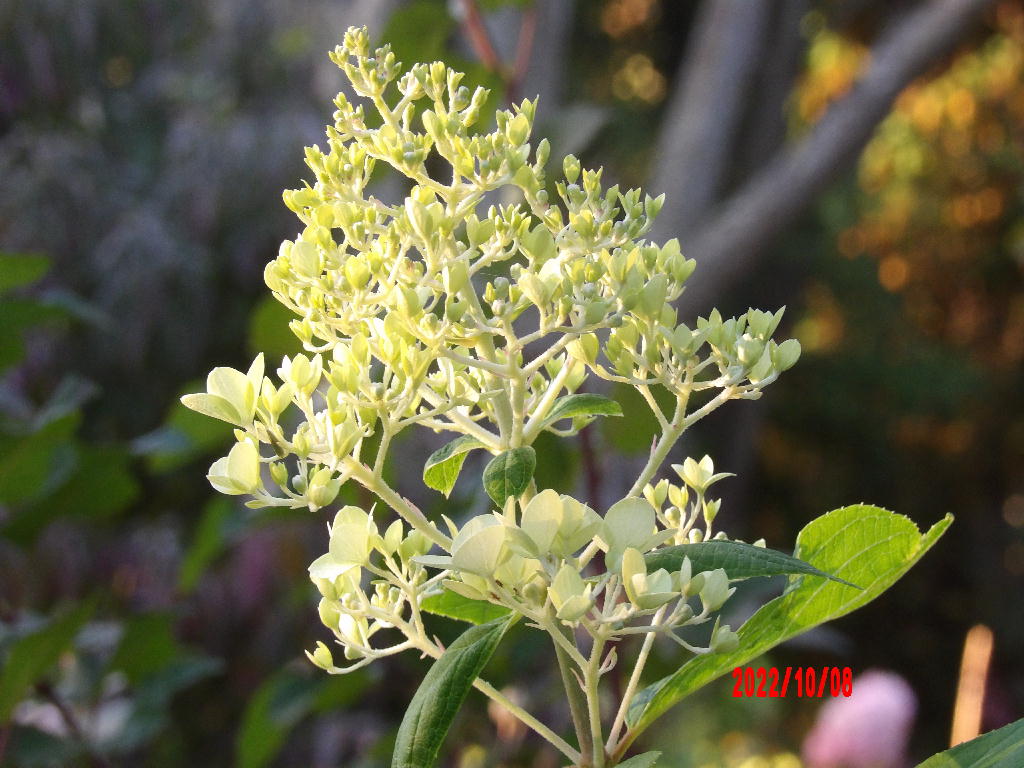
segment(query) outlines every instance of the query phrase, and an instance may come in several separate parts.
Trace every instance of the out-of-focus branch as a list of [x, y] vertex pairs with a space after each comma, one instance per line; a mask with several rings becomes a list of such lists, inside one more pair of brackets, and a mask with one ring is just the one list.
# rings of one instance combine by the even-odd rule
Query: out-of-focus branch
[[[921, 4], [882, 35], [872, 51], [870, 64], [849, 94], [833, 106], [806, 138], [784, 150], [718, 208], [707, 224], [691, 232], [685, 243], [687, 255], [697, 258], [701, 266], [691, 279], [682, 302], [688, 312], [700, 312], [763, 254], [766, 245], [798, 216], [837, 173], [853, 162], [877, 125], [886, 115], [899, 91], [951, 49], [971, 28], [971, 24], [994, 0], [935, 0]], [[661, 212], [663, 225], [674, 226], [685, 218], [681, 212], [688, 203], [685, 194]]]
[[[462, 22], [466, 35], [475, 54], [482, 64], [501, 78], [505, 87], [505, 99], [507, 103], [514, 103], [520, 100], [522, 88], [533, 59], [534, 45], [538, 24], [538, 8], [535, 3], [522, 11], [518, 34], [515, 43], [515, 52], [511, 65], [506, 64], [485, 22], [476, 0], [462, 0]], [[502, 29], [497, 43], [509, 42], [506, 29]]]
[[733, 0], [711, 0], [700, 7], [687, 50], [678, 85], [669, 103], [657, 152], [657, 170], [650, 187], [653, 192], [664, 193], [673, 209], [669, 215], [662, 214], [661, 225], [654, 233], [657, 240], [670, 235], [665, 230], [688, 231], [715, 204], [728, 171], [736, 134], [741, 123], [753, 79], [763, 62], [763, 43], [767, 37], [766, 28], [773, 3], [767, 1]]
[[475, 0], [462, 0], [464, 19], [463, 25], [473, 49], [483, 65], [489, 70], [500, 73], [502, 72], [502, 65], [483, 20], [482, 15]]
[[536, 6], [532, 6], [524, 11], [517, 43], [515, 60], [508, 84], [508, 95], [509, 101], [514, 102], [520, 98], [520, 90], [531, 60], [538, 17]]
[[36, 692], [56, 708], [66, 726], [71, 737], [85, 750], [90, 768], [112, 768], [111, 764], [104, 756], [94, 749], [91, 743], [81, 727], [74, 713], [49, 683], [42, 682], [35, 685]]

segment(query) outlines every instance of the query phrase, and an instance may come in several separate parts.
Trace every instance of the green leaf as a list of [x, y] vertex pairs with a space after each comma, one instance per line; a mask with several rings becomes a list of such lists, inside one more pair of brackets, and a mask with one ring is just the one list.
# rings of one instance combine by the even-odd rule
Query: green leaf
[[433, 768], [441, 745], [463, 701], [504, 635], [514, 622], [513, 618], [496, 620], [482, 625], [471, 627], [458, 638], [431, 667], [409, 705], [398, 732], [392, 760], [392, 768]]
[[937, 754], [920, 764], [917, 768], [1000, 768], [1024, 765], [1024, 718], [1004, 727]]
[[41, 279], [49, 270], [50, 264], [48, 257], [37, 255], [17, 254], [0, 252], [0, 294], [6, 293], [14, 289], [26, 286], [34, 283]]
[[661, 755], [661, 752], [647, 752], [628, 759], [618, 764], [616, 768], [653, 768]]
[[542, 429], [551, 425], [562, 419], [573, 418], [575, 423], [577, 416], [587, 420], [587, 417], [601, 416], [623, 416], [622, 407], [615, 401], [597, 394], [584, 393], [564, 396], [556, 400], [550, 412], [544, 419], [541, 425]]
[[72, 642], [79, 630], [94, 612], [95, 604], [90, 600], [77, 605], [41, 629], [25, 636], [13, 644], [7, 656], [0, 678], [0, 722], [6, 722], [28, 688], [42, 678], [57, 661], [62, 653]]
[[472, 450], [483, 446], [477, 439], [467, 435], [463, 435], [453, 440], [430, 455], [424, 465], [423, 476], [424, 483], [430, 488], [440, 491], [448, 498], [459, 475], [467, 453]]
[[518, 496], [524, 492], [532, 479], [536, 464], [536, 453], [532, 447], [526, 446], [505, 451], [492, 459], [485, 468], [483, 475], [484, 488], [493, 501], [501, 507], [509, 496]]
[[80, 414], [72, 413], [56, 421], [52, 421], [37, 431], [20, 438], [8, 438], [0, 444], [0, 503], [10, 504], [30, 501], [54, 489], [67, 478], [70, 471], [74, 469], [73, 436], [80, 422]]
[[784, 593], [758, 610], [739, 630], [739, 648], [731, 653], [706, 655], [691, 659], [676, 672], [642, 690], [633, 702], [627, 719], [633, 735], [639, 734], [671, 706], [718, 677], [762, 654], [782, 642], [825, 622], [842, 616], [868, 603], [891, 586], [932, 547], [953, 520], [948, 515], [922, 536], [915, 524], [906, 517], [872, 506], [854, 505], [830, 512], [808, 524], [798, 536], [795, 556], [819, 569], [864, 586], [859, 592], [839, 583], [793, 575]]
[[663, 568], [670, 572], [676, 571], [681, 567], [685, 556], [690, 559], [693, 573], [715, 570], [719, 568], [724, 569], [729, 578], [734, 580], [777, 575], [805, 574], [824, 577], [848, 586], [858, 588], [852, 584], [822, 571], [803, 561], [780, 552], [737, 541], [713, 540], [703, 542], [671, 546], [650, 553], [645, 556], [648, 572]]
[[268, 358], [275, 359], [302, 353], [302, 344], [289, 327], [289, 323], [295, 316], [291, 311], [272, 296], [267, 296], [257, 303], [249, 318], [247, 347], [253, 356], [262, 351]]
[[440, 592], [425, 597], [420, 604], [421, 609], [434, 614], [478, 625], [509, 615], [509, 609], [483, 600], [473, 600], [446, 589]]
[[314, 710], [319, 693], [319, 680], [301, 677], [290, 671], [282, 671], [267, 679], [249, 699], [236, 740], [237, 768], [262, 768], [271, 763], [284, 746], [290, 731], [304, 718]]
[[227, 548], [231, 529], [238, 528], [237, 509], [228, 499], [222, 496], [217, 496], [206, 505], [191, 542], [183, 557], [179, 573], [178, 586], [183, 593], [189, 593], [194, 589], [209, 566]]

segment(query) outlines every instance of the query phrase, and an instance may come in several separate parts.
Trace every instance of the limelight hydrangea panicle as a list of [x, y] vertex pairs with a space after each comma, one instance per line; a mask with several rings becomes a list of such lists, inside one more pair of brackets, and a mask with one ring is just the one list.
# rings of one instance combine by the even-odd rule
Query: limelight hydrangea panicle
[[[722, 477], [708, 457], [674, 466], [680, 483], [653, 479], [684, 429], [729, 400], [754, 398], [799, 356], [798, 342], [771, 340], [783, 314], [754, 310], [727, 320], [715, 311], [690, 326], [679, 322], [674, 305], [695, 267], [675, 239], [661, 245], [644, 240], [663, 199], [601, 185], [601, 171], [585, 169], [570, 155], [553, 184], [548, 178], [549, 142], [530, 143], [537, 100], [497, 112], [493, 130], [480, 129], [487, 90], [465, 86], [463, 75], [438, 62], [404, 68], [387, 45], [371, 51], [366, 30], [352, 28], [333, 54], [357, 100], [339, 94], [325, 146], [305, 151], [313, 182], [283, 195], [302, 227], [265, 268], [265, 281], [276, 298], [296, 315], [290, 326], [306, 350], [281, 362], [274, 378], [265, 374], [262, 354], [247, 372], [217, 367], [208, 379], [206, 392], [183, 397], [186, 406], [234, 425], [237, 444], [208, 472], [211, 484], [222, 493], [247, 496], [249, 507], [326, 508], [334, 503], [343, 484], [356, 481], [381, 500], [378, 511], [344, 506], [329, 525], [329, 550], [309, 567], [321, 595], [320, 616], [344, 651], [340, 665], [326, 643], [308, 655], [334, 674], [410, 648], [436, 657], [442, 651], [423, 626], [424, 602], [445, 590], [514, 611], [554, 636], [574, 661], [580, 655], [563, 628], [581, 628], [602, 642], [637, 634], [663, 634], [696, 654], [735, 648], [737, 635], [716, 620], [708, 646], [694, 646], [675, 633], [679, 628], [711, 621], [734, 590], [724, 570], [693, 573], [689, 559], [675, 572], [647, 570], [644, 554], [663, 546], [709, 539], [721, 503], [706, 494]], [[414, 424], [461, 438], [495, 455], [530, 446], [544, 430], [571, 436], [588, 422], [586, 415], [559, 420], [555, 408], [592, 378], [636, 387], [653, 411], [661, 431], [648, 462], [626, 497], [601, 514], [574, 499], [532, 486], [463, 524], [435, 524], [384, 481], [383, 470], [392, 438]], [[371, 180], [382, 165], [409, 180], [404, 201], [392, 204], [373, 196]], [[665, 413], [654, 396], [655, 387], [666, 389], [675, 405]], [[388, 509], [400, 518], [384, 526]], [[616, 663], [611, 653], [599, 673]]]

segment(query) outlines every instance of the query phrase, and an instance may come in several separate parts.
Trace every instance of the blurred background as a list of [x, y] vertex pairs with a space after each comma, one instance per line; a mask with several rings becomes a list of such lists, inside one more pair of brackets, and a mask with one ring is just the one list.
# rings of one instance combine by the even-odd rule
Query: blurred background
[[[788, 307], [782, 331], [801, 339], [804, 358], [757, 402], [736, 403], [701, 424], [675, 456], [712, 454], [729, 480], [721, 520], [731, 534], [787, 551], [807, 520], [837, 506], [864, 501], [900, 511], [925, 528], [950, 511], [958, 517], [949, 535], [893, 590], [865, 609], [776, 650], [765, 665], [849, 665], [863, 679], [864, 704], [838, 720], [856, 725], [874, 695], [908, 725], [879, 756], [842, 752], [843, 734], [817, 700], [731, 698], [731, 680], [722, 680], [672, 712], [644, 741], [665, 751], [664, 768], [854, 768], [911, 765], [948, 745], [965, 635], [976, 624], [991, 630], [994, 647], [981, 719], [985, 731], [1024, 715], [1024, 141], [1024, 10], [1017, 2], [976, 0], [701, 0], [450, 0], [4, 0], [0, 8], [0, 665], [0, 766], [382, 766], [425, 663], [411, 656], [380, 662], [347, 678], [327, 678], [301, 655], [324, 635], [305, 567], [325, 547], [325, 514], [256, 513], [214, 494], [203, 475], [231, 440], [228, 429], [176, 404], [215, 365], [246, 366], [258, 349], [276, 357], [298, 349], [261, 278], [263, 266], [298, 228], [279, 195], [305, 177], [302, 146], [320, 141], [343, 77], [326, 57], [349, 24], [366, 24], [406, 62], [444, 59], [495, 90], [495, 102], [541, 95], [535, 135], [605, 171], [605, 181], [669, 194], [655, 236], [679, 238], [698, 266], [680, 313]], [[589, 427], [578, 442], [542, 441], [539, 480], [604, 508], [626, 489], [624, 472], [647, 447], [648, 416], [627, 392], [618, 392], [628, 417]], [[456, 721], [445, 765], [557, 767], [554, 755], [477, 699]], [[521, 631], [487, 673], [542, 717], [566, 729], [569, 720], [545, 644]], [[428, 511], [467, 514], [483, 504], [472, 481], [460, 484], [448, 503], [422, 486], [418, 475], [435, 435], [406, 438], [391, 464], [398, 488]], [[781, 586], [772, 582], [747, 588], [737, 610], [748, 613]], [[651, 680], [680, 662], [675, 646], [657, 650]], [[439, 618], [434, 631], [450, 640], [461, 628]]]

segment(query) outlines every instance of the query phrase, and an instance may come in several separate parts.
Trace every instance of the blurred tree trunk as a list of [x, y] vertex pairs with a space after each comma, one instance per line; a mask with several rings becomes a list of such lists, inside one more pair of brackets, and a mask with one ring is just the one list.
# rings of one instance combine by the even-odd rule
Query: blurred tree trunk
[[[666, 194], [666, 202], [652, 236], [657, 241], [679, 236], [686, 254], [700, 263], [681, 300], [684, 320], [708, 311], [737, 280], [770, 253], [770, 243], [811, 206], [819, 193], [838, 175], [850, 168], [902, 89], [945, 56], [973, 27], [972, 23], [992, 0], [940, 0], [920, 4], [908, 12], [894, 12], [876, 3], [870, 10], [888, 12], [888, 23], [871, 48], [870, 62], [850, 93], [833, 106], [807, 136], [792, 144], [786, 142], [785, 106], [802, 66], [805, 44], [799, 23], [810, 7], [809, 0], [706, 0], [699, 9], [669, 103], [659, 143], [650, 191]], [[730, 435], [721, 457], [741, 479], [723, 488], [724, 501], [741, 533], [750, 504], [757, 434], [764, 419], [763, 405], [752, 403], [715, 417], [714, 433]], [[785, 291], [794, 295], [802, 286], [792, 284]], [[859, 12], [872, 4], [859, 3]]]
[[[830, 181], [850, 167], [901, 90], [919, 75], [942, 59], [974, 27], [973, 22], [994, 0], [937, 0], [920, 3], [907, 13], [894, 13], [871, 49], [869, 64], [849, 94], [834, 104], [808, 135], [796, 143], [769, 147], [779, 141], [782, 110], [792, 82], [802, 3], [798, 0], [767, 0], [753, 3], [742, 0], [707, 0], [701, 7], [676, 84], [656, 155], [658, 162], [651, 193], [667, 192], [667, 200], [654, 233], [656, 240], [680, 235], [686, 253], [701, 263], [682, 299], [687, 315], [706, 311], [717, 297], [766, 254], [769, 243], [803, 213]], [[741, 123], [766, 126], [762, 159], [745, 148], [758, 138], [738, 129]], [[732, 189], [725, 182], [739, 176], [733, 163], [759, 164], [759, 169]], [[743, 121], [743, 105], [756, 103], [758, 113]]]

